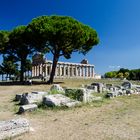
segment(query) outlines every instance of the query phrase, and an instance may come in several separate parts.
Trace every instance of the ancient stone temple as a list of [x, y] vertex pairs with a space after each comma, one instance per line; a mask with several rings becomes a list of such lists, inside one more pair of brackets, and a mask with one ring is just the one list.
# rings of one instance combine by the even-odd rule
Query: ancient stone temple
[[[80, 62], [82, 63], [78, 63], [62, 62], [58, 62], [55, 74], [55, 78], [94, 78], [94, 65], [88, 64], [88, 61], [85, 59]], [[52, 65], [52, 61], [48, 60], [46, 60], [43, 56], [43, 55], [38, 53], [33, 56], [32, 69], [32, 78], [36, 78], [45, 77], [47, 79], [49, 78], [51, 71]]]

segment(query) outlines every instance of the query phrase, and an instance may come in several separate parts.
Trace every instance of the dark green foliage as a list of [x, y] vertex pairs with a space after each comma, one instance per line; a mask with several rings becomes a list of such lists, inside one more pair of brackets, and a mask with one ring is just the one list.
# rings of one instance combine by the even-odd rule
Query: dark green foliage
[[70, 17], [64, 16], [40, 16], [40, 17], [33, 19], [31, 23], [27, 26], [19, 26], [14, 29], [10, 32], [4, 31], [0, 31], [0, 52], [1, 54], [5, 54], [14, 59], [13, 63], [14, 62], [20, 62], [20, 81], [22, 82], [24, 79], [24, 73], [27, 69], [31, 69], [31, 65], [27, 62], [28, 57], [33, 54], [33, 52], [38, 51], [43, 53], [50, 52], [53, 54], [53, 64], [51, 74], [48, 83], [53, 83], [54, 75], [55, 75], [55, 71], [59, 57], [63, 56], [67, 59], [71, 58], [70, 57], [73, 52], [78, 52], [84, 54], [88, 53], [92, 48], [93, 46], [98, 44], [99, 43], [99, 39], [95, 30], [88, 26], [83, 24], [76, 20]]
[[66, 89], [65, 91], [65, 95], [71, 98], [72, 99], [80, 101], [84, 100], [83, 99], [83, 91], [79, 89]]
[[10, 76], [12, 75], [16, 76], [18, 73], [18, 64], [15, 63], [12, 59], [10, 60], [8, 56], [6, 58], [4, 55], [3, 60], [3, 62], [0, 67], [1, 74], [5, 74], [10, 77], [8, 78], [12, 77]]
[[105, 78], [116, 78], [117, 76], [117, 72], [116, 71], [113, 71], [105, 73]]
[[3, 54], [4, 52], [4, 50], [9, 40], [9, 32], [7, 31], [0, 31], [0, 54]]
[[28, 25], [28, 29], [32, 35], [32, 40], [31, 44], [36, 46], [37, 50], [42, 51], [48, 51], [52, 53], [53, 55], [53, 64], [51, 73], [50, 78], [48, 83], [52, 83], [54, 77], [56, 66], [60, 56], [64, 56], [67, 60], [71, 57], [72, 52], [77, 52], [85, 54], [90, 50], [91, 50], [93, 46], [98, 44], [99, 40], [96, 31], [88, 26], [85, 25], [74, 19], [70, 17], [64, 16], [41, 16], [37, 18], [32, 20], [32, 22]]
[[9, 37], [9, 42], [6, 49], [7, 53], [8, 54], [15, 57], [18, 62], [19, 60], [20, 64], [20, 81], [23, 82], [24, 78], [24, 73], [28, 68], [30, 71], [31, 67], [31, 62], [28, 60], [27, 59], [28, 56], [33, 53], [34, 49], [31, 46], [29, 42], [28, 35], [29, 37], [29, 33], [26, 26], [19, 26], [14, 29], [14, 30], [10, 32]]
[[[105, 73], [105, 78], [117, 78], [115, 77], [120, 78], [127, 78], [129, 80], [140, 80], [140, 69], [135, 69], [131, 70], [122, 68], [118, 71], [113, 71]], [[116, 73], [116, 75], [112, 74], [115, 73]]]

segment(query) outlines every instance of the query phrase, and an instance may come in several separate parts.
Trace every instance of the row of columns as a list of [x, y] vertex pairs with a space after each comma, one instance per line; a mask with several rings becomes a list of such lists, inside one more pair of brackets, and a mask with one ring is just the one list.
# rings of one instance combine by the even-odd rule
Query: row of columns
[[[55, 74], [55, 78], [62, 78], [81, 77], [90, 78], [94, 78], [94, 67], [93, 65], [79, 64], [73, 65], [75, 64], [66, 64], [58, 63], [56, 69]], [[44, 64], [36, 65], [32, 66], [32, 77], [37, 77], [41, 76], [45, 77], [49, 77], [51, 72], [52, 64], [53, 63], [48, 63]]]

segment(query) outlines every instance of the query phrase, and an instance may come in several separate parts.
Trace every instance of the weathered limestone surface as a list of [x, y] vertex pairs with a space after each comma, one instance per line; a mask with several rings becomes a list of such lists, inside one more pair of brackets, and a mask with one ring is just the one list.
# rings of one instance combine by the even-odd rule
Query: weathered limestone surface
[[118, 96], [118, 93], [116, 92], [110, 92], [106, 94], [106, 97], [113, 98]]
[[64, 92], [64, 89], [58, 84], [53, 84], [51, 88], [50, 87], [51, 92], [52, 90], [56, 90], [62, 92]]
[[78, 101], [73, 100], [61, 94], [55, 94], [53, 95], [48, 95], [43, 98], [43, 104], [50, 106], [60, 106], [58, 107], [62, 106], [71, 107], [75, 106], [80, 105], [80, 102]]
[[92, 83], [91, 86], [97, 86], [97, 89], [100, 94], [103, 90], [103, 86], [105, 86], [101, 83]]
[[122, 86], [126, 89], [131, 89], [133, 86], [131, 82], [127, 81], [123, 83]]
[[89, 103], [94, 101], [98, 101], [102, 100], [102, 97], [97, 97], [93, 95], [93, 91], [88, 89], [82, 88], [84, 89], [80, 89], [83, 90], [83, 102], [85, 103]]
[[20, 119], [15, 119], [8, 121], [1, 121], [0, 124], [0, 140], [9, 139], [22, 134], [29, 131], [29, 124], [28, 120], [23, 118], [18, 118]]
[[47, 92], [31, 92], [33, 93], [29, 93], [23, 94], [21, 99], [20, 100], [20, 104], [23, 105], [31, 104], [36, 103], [42, 102], [43, 96], [47, 95], [49, 93]]
[[30, 105], [26, 105], [20, 106], [18, 114], [19, 112], [20, 114], [28, 111], [29, 112], [36, 110], [38, 107], [36, 104], [28, 104]]

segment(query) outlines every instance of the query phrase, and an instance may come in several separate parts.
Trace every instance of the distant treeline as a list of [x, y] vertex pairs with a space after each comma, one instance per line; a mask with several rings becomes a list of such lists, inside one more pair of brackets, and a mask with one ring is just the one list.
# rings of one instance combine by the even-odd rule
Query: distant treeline
[[125, 78], [129, 80], [140, 80], [140, 69], [135, 69], [131, 70], [123, 68], [122, 68], [118, 71], [112, 71], [105, 73], [104, 77], [107, 78]]

